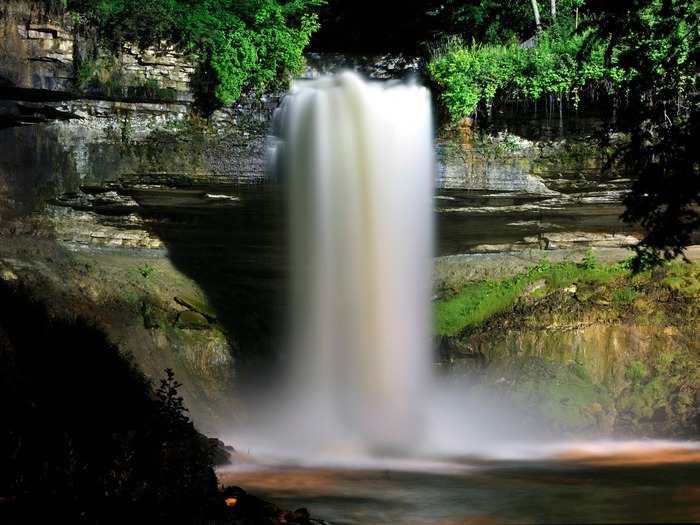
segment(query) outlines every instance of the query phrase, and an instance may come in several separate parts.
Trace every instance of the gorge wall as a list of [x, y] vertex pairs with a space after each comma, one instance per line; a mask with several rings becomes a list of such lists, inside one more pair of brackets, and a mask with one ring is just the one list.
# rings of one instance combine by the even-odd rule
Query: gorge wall
[[115, 179], [125, 173], [189, 173], [230, 178], [238, 182], [259, 182], [264, 175], [265, 139], [267, 125], [278, 99], [275, 95], [256, 96], [252, 93], [232, 106], [216, 111], [205, 120], [194, 112], [196, 61], [166, 42], [144, 49], [128, 43], [117, 49], [104, 48], [94, 35], [78, 26], [69, 14], [49, 10], [42, 1], [12, 0], [0, 6], [0, 147], [6, 154], [0, 166], [0, 179], [16, 188], [12, 200], [22, 199], [19, 209], [30, 210], [37, 195], [56, 188], [60, 191], [76, 191], [79, 185]]
[[[166, 42], [144, 49], [130, 42], [117, 49], [105, 47], [90, 30], [76, 24], [78, 20], [63, 11], [50, 11], [38, 0], [11, 0], [0, 7], [0, 147], [10, 153], [0, 165], [0, 178], [30, 180], [32, 191], [43, 192], [50, 185], [62, 191], [77, 191], [79, 185], [113, 180], [126, 173], [174, 173], [222, 177], [240, 183], [260, 183], [265, 177], [266, 139], [274, 109], [279, 103], [282, 93], [248, 94], [232, 106], [220, 109], [203, 119], [196, 110], [197, 61]], [[568, 182], [586, 172], [596, 178], [606, 159], [588, 133], [566, 132], [534, 141], [516, 128], [507, 133], [485, 132], [466, 141], [438, 133], [438, 185], [449, 188], [515, 191], [540, 194], [570, 188]], [[371, 78], [386, 79], [419, 77], [423, 61], [397, 54], [353, 55], [308, 53], [306, 77], [311, 78], [345, 68], [356, 69]]]

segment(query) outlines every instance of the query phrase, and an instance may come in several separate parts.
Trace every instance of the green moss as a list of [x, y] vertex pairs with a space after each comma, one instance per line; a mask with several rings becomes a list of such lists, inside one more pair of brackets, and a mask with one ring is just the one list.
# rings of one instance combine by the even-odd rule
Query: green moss
[[535, 366], [527, 365], [519, 372], [523, 374], [514, 387], [513, 396], [515, 401], [531, 407], [547, 421], [556, 427], [572, 431], [596, 428], [602, 424], [602, 419], [612, 405], [610, 393], [604, 387], [595, 384], [583, 366], [576, 364], [561, 366], [543, 362]]
[[139, 267], [136, 269], [139, 274], [144, 278], [147, 279], [156, 272], [156, 268], [155, 268], [147, 263], [143, 264], [145, 265]]
[[589, 374], [587, 370], [584, 366], [577, 363], [573, 363], [570, 365], [570, 369], [573, 374], [580, 379], [584, 381], [590, 381], [591, 379]]
[[468, 284], [454, 296], [435, 304], [435, 330], [438, 335], [453, 336], [468, 328], [473, 328], [483, 323], [494, 315], [505, 310], [520, 297], [528, 285], [538, 280], [544, 280], [546, 285], [537, 295], [541, 297], [550, 291], [565, 288], [577, 283], [590, 286], [607, 283], [619, 276], [626, 274], [626, 270], [618, 265], [601, 265], [595, 259], [589, 258], [578, 264], [570, 261], [558, 263], [544, 262], [528, 271], [515, 276], [498, 280], [487, 280]]
[[700, 264], [696, 263], [690, 263], [674, 262], [668, 265], [667, 275], [662, 282], [663, 285], [670, 289], [685, 295], [693, 296], [700, 293]]
[[522, 277], [518, 277], [499, 281], [487, 281], [467, 285], [455, 298], [437, 303], [436, 308], [436, 332], [440, 335], [455, 335], [465, 328], [475, 326], [482, 323], [492, 316], [509, 306], [528, 284], [528, 280]]
[[662, 352], [657, 356], [656, 365], [656, 370], [660, 373], [668, 373], [675, 358], [675, 354], [672, 350], [667, 350]]
[[634, 384], [638, 384], [648, 376], [649, 372], [645, 364], [638, 360], [633, 360], [627, 367], [625, 371], [625, 378]]

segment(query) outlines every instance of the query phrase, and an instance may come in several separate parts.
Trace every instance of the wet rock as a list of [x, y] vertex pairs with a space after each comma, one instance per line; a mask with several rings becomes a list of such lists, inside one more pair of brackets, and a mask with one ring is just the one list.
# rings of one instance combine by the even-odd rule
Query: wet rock
[[113, 189], [105, 188], [100, 191], [93, 187], [87, 191], [83, 190], [79, 193], [70, 193], [59, 196], [53, 202], [54, 205], [65, 206], [78, 210], [88, 210], [106, 214], [117, 214], [121, 213], [126, 214], [131, 213], [132, 209], [138, 207], [138, 203], [131, 197], [127, 195], [123, 195]]
[[212, 308], [202, 301], [196, 298], [187, 296], [175, 296], [174, 299], [176, 303], [202, 315], [210, 321], [214, 322], [218, 317]]
[[667, 411], [665, 407], [659, 407], [655, 409], [651, 418], [651, 421], [655, 423], [662, 423], [668, 421], [668, 415]]
[[181, 329], [199, 330], [208, 329], [209, 327], [209, 322], [203, 315], [194, 311], [189, 310], [181, 312], [178, 316], [176, 326]]
[[58, 241], [69, 245], [90, 246], [105, 246], [112, 247], [158, 249], [163, 247], [162, 241], [144, 229], [143, 220], [135, 214], [111, 216], [104, 216], [92, 211], [81, 211], [65, 206], [47, 206], [43, 216], [46, 220], [49, 227], [44, 228], [50, 235]]
[[216, 438], [209, 437], [208, 441], [212, 457], [212, 461], [215, 466], [219, 466], [226, 465], [231, 463], [231, 454], [235, 451], [233, 447], [227, 445], [222, 441]]
[[525, 242], [535, 244], [544, 241], [548, 249], [571, 248], [579, 245], [603, 247], [625, 247], [637, 244], [638, 239], [631, 235], [602, 233], [582, 232], [551, 232], [543, 233], [538, 237], [525, 237]]

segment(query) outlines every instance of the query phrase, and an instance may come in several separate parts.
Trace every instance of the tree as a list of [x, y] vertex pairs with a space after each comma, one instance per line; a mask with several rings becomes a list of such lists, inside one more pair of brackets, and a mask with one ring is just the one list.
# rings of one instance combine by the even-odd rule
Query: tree
[[535, 23], [537, 31], [541, 30], [541, 21], [539, 9], [538, 5], [537, 0], [531, 0], [531, 3], [535, 21]]
[[303, 71], [304, 61], [303, 52], [318, 27], [317, 9], [325, 0], [251, 0], [241, 1], [219, 0], [65, 0], [68, 9], [82, 14], [84, 22], [98, 29], [103, 41], [118, 49], [126, 41], [138, 42], [142, 46], [157, 45], [163, 40], [169, 40], [200, 59], [197, 82], [200, 101], [205, 109], [234, 102], [247, 90], [261, 91], [282, 86], [295, 74]]
[[557, 12], [556, 0], [550, 0], [550, 8], [552, 20], [556, 20]]
[[697, 146], [697, 138], [700, 134], [700, 29], [700, 3], [695, 0], [619, 0], [615, 2], [589, 0], [587, 7], [593, 17], [583, 26], [592, 29], [591, 40], [607, 42], [606, 60], [622, 73], [615, 81], [622, 79], [621, 91], [625, 93], [623, 122], [630, 135], [630, 143], [616, 155], [633, 181], [631, 190], [625, 199], [624, 221], [641, 225], [646, 233], [636, 249], [635, 267], [640, 268], [647, 263], [656, 264], [683, 254], [700, 227], [700, 150]]

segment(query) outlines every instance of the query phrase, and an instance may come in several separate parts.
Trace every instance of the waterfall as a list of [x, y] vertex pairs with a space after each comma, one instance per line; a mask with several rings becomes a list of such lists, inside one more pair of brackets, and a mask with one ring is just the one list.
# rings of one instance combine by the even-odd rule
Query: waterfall
[[369, 82], [354, 73], [346, 73], [295, 83], [276, 115], [276, 128], [281, 140], [277, 148], [277, 169], [287, 181], [290, 197], [292, 285], [292, 368], [290, 381], [298, 419], [313, 430], [315, 447], [349, 442], [373, 451], [404, 451], [420, 440], [427, 418], [425, 407], [431, 379], [430, 307], [433, 224], [432, 206], [434, 167], [431, 103], [428, 90], [415, 84]]

